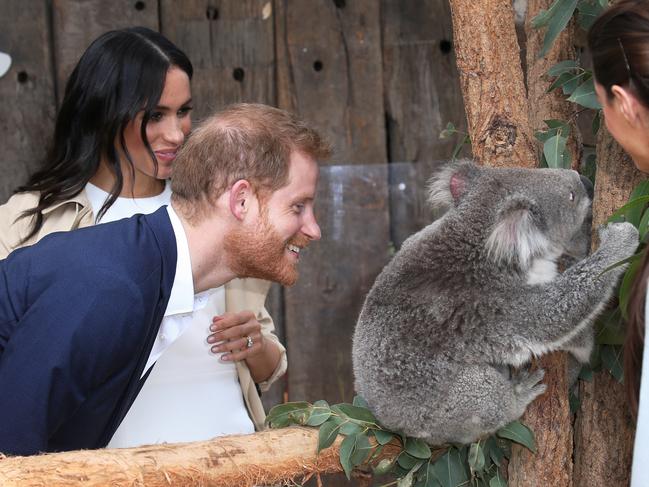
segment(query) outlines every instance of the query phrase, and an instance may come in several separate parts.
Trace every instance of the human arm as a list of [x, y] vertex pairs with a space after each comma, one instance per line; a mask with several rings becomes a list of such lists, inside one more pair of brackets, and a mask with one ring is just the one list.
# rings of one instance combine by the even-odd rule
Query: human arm
[[122, 393], [120, 384], [128, 383], [131, 373], [126, 365], [133, 363], [134, 348], [140, 343], [138, 327], [128, 325], [142, 322], [142, 300], [137, 289], [105, 272], [86, 273], [87, 278], [72, 272], [53, 281], [31, 301], [31, 296], [25, 297], [26, 307], [16, 314], [16, 322], [3, 353], [0, 364], [0, 452], [25, 455], [57, 449], [95, 448], [114, 410], [108, 402], [102, 405], [103, 414], [97, 414], [92, 425], [80, 424], [75, 419], [99, 389], [109, 386], [115, 393], [109, 396], [117, 403]]

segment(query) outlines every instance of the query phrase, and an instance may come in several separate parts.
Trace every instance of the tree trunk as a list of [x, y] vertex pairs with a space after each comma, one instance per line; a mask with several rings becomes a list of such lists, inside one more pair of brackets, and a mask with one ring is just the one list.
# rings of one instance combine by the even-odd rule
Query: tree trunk
[[514, 24], [514, 16], [511, 0], [450, 0], [454, 33], [454, 44], [468, 124], [468, 130], [475, 159], [486, 165], [502, 167], [536, 167], [536, 162], [534, 145], [528, 117], [527, 99]]
[[[575, 450], [574, 487], [598, 487], [625, 486], [629, 484], [634, 432], [634, 427], [628, 412], [623, 384], [618, 383], [606, 370], [595, 374], [592, 382], [580, 382], [580, 396], [581, 402], [575, 425]], [[645, 177], [638, 171], [619, 145], [615, 142], [603, 125], [599, 131], [597, 143], [597, 169], [593, 210], [593, 228], [598, 229], [614, 211], [625, 203], [633, 189]]]
[[[317, 454], [318, 429], [295, 427], [246, 435], [223, 437], [208, 441], [179, 444], [164, 444], [124, 449], [85, 450], [26, 457], [7, 457], [0, 460], [0, 484], [4, 487], [32, 487], [36, 486], [59, 487], [97, 487], [109, 485], [113, 487], [167, 487], [171, 486], [194, 487], [222, 486], [235, 487], [275, 484], [320, 474], [343, 471], [338, 458], [341, 437], [330, 447]], [[399, 450], [388, 445], [377, 459], [393, 457]]]
[[[533, 487], [541, 485], [550, 485], [554, 487], [572, 487], [572, 474], [573, 434], [570, 410], [567, 377], [567, 353], [559, 352], [542, 357], [536, 364], [547, 372], [544, 381], [548, 387], [547, 391], [527, 408], [523, 421], [534, 431], [538, 449], [535, 455], [519, 445], [513, 445], [509, 471], [509, 485], [513, 487]], [[526, 18], [527, 58], [527, 76], [530, 126], [534, 131], [545, 129], [544, 120], [553, 119], [571, 121], [572, 130], [569, 145], [573, 167], [577, 167], [581, 155], [576, 137], [577, 131], [573, 117], [574, 105], [566, 100], [559, 89], [547, 94], [549, 82], [545, 74], [550, 67], [560, 61], [575, 58], [573, 43], [573, 27], [569, 26], [558, 37], [549, 52], [542, 58], [538, 57], [546, 30], [532, 29], [531, 20], [543, 9], [549, 9], [552, 0], [529, 0]]]

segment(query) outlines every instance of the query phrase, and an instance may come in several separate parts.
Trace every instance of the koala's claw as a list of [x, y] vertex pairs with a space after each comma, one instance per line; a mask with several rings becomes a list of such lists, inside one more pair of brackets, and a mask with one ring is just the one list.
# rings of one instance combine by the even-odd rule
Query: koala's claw
[[532, 372], [525, 370], [518, 373], [514, 378], [514, 392], [519, 399], [521, 404], [525, 406], [534, 399], [546, 391], [546, 384], [538, 384], [543, 378], [545, 373], [543, 369], [538, 369]]

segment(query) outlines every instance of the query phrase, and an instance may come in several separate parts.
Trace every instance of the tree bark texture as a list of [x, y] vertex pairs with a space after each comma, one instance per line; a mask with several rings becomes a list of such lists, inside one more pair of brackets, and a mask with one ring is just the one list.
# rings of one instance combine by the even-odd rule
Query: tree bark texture
[[[634, 425], [629, 415], [625, 397], [624, 386], [616, 381], [606, 370], [596, 374], [591, 382], [580, 382], [580, 407], [575, 425], [574, 487], [598, 487], [625, 486], [629, 484], [634, 432]], [[597, 141], [597, 169], [593, 207], [593, 229], [596, 230], [618, 208], [624, 204], [637, 184], [645, 178], [634, 166], [632, 162], [602, 124]]]
[[475, 158], [486, 165], [501, 167], [533, 167], [537, 166], [534, 144], [528, 116], [527, 97], [520, 60], [511, 0], [450, 0], [453, 24], [455, 49], [466, 113], [469, 133]]
[[[548, 93], [547, 90], [551, 83], [546, 73], [553, 66], [559, 62], [567, 60], [573, 60], [577, 58], [574, 46], [575, 40], [574, 21], [570, 22], [566, 28], [559, 34], [550, 50], [540, 59], [538, 55], [542, 48], [546, 29], [536, 29], [532, 27], [531, 21], [540, 11], [549, 9], [553, 2], [549, 0], [528, 0], [525, 28], [526, 33], [527, 85], [530, 125], [532, 132], [548, 129], [543, 120], [556, 119], [570, 122], [571, 130], [567, 145], [570, 152], [573, 169], [578, 169], [581, 157], [581, 144], [575, 116], [577, 106], [568, 101], [560, 88]], [[539, 158], [543, 147], [537, 143], [536, 153]]]
[[[567, 353], [557, 352], [540, 358], [535, 364], [546, 371], [544, 382], [549, 389], [528, 407], [522, 420], [534, 431], [538, 450], [536, 454], [518, 445], [513, 446], [509, 469], [509, 485], [513, 487], [535, 487], [539, 485], [551, 485], [555, 487], [572, 487], [573, 432], [569, 402], [569, 393], [567, 379]], [[572, 23], [561, 33], [545, 57], [539, 58], [538, 54], [542, 47], [545, 30], [533, 29], [531, 21], [541, 10], [550, 8], [552, 0], [528, 0], [526, 19], [526, 61], [530, 128], [534, 131], [546, 128], [544, 120], [553, 119], [571, 121], [572, 130], [569, 145], [573, 167], [578, 167], [581, 154], [575, 135], [577, 131], [573, 118], [574, 107], [559, 90], [547, 94], [547, 89], [550, 83], [545, 74], [550, 67], [563, 60], [575, 58]], [[540, 159], [541, 145], [537, 144], [536, 156]]]
[[[123, 449], [85, 450], [26, 457], [7, 457], [0, 460], [0, 484], [4, 487], [123, 487], [205, 487], [270, 485], [323, 473], [340, 472], [342, 468], [339, 461], [339, 448], [342, 438], [338, 438], [334, 445], [317, 454], [318, 429], [294, 427], [246, 435], [223, 437], [208, 441], [179, 444], [165, 444]], [[383, 450], [379, 458], [389, 458], [397, 453], [398, 449], [390, 447]]]

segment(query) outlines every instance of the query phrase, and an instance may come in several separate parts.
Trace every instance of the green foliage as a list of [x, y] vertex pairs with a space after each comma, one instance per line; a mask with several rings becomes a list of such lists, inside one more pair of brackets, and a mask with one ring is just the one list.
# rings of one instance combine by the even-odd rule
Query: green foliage
[[566, 147], [567, 141], [570, 131], [570, 126], [565, 122], [558, 120], [546, 120], [544, 121], [548, 128], [543, 131], [539, 131], [534, 134], [537, 139], [543, 143], [543, 148], [542, 165], [552, 168], [571, 168], [571, 159], [570, 154]]
[[349, 479], [353, 468], [365, 463], [372, 463], [386, 444], [391, 443], [400, 447], [400, 451], [395, 458], [382, 459], [372, 468], [376, 475], [391, 474], [397, 478], [389, 485], [412, 487], [456, 487], [465, 486], [488, 487], [507, 487], [500, 470], [504, 465], [504, 460], [510, 456], [511, 442], [517, 442], [535, 452], [534, 436], [528, 427], [517, 421], [510, 424], [500, 430], [494, 435], [469, 445], [459, 446], [440, 446], [446, 448], [445, 453], [434, 460], [430, 446], [420, 439], [401, 435], [396, 432], [389, 431], [380, 425], [361, 397], [356, 395], [352, 404], [344, 403], [330, 406], [326, 401], [288, 403], [276, 406], [268, 414], [266, 422], [272, 428], [300, 425], [319, 428], [318, 443], [318, 452], [332, 445], [340, 433], [345, 436], [340, 445], [340, 464]]
[[536, 28], [548, 27], [543, 41], [543, 45], [538, 57], [543, 57], [548, 51], [561, 31], [566, 27], [577, 7], [578, 0], [555, 0], [548, 10], [541, 11], [537, 16], [532, 19], [532, 26]]

